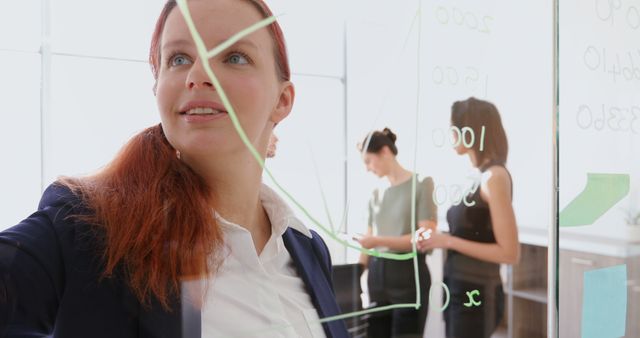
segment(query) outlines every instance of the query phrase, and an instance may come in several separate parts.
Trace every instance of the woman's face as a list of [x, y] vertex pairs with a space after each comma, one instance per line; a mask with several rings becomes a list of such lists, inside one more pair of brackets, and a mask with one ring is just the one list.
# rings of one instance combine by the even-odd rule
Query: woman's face
[[[176, 7], [167, 18], [160, 43], [160, 66], [157, 81], [156, 96], [165, 135], [174, 148], [180, 151], [182, 158], [193, 158], [205, 156], [230, 154], [246, 150], [233, 126], [219, 95], [205, 71], [188, 28], [180, 10]], [[276, 70], [273, 41], [267, 29], [261, 29], [245, 37], [208, 61], [238, 116], [240, 123], [253, 145], [263, 154], [274, 124], [285, 118], [290, 112], [294, 96], [293, 84], [280, 80]], [[190, 0], [189, 7], [194, 23], [206, 46], [210, 50], [222, 43], [236, 33], [263, 19], [259, 12], [249, 1], [227, 0], [208, 1], [204, 0]]]
[[376, 153], [364, 152], [363, 157], [363, 161], [368, 172], [371, 172], [377, 176], [382, 177], [386, 176], [387, 172], [386, 168], [387, 168], [385, 160], [381, 150], [380, 154]]

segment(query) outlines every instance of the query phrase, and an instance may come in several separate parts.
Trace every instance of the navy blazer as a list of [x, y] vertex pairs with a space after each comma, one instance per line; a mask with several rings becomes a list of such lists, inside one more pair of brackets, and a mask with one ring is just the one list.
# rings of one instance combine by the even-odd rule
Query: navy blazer
[[[44, 193], [37, 211], [19, 224], [0, 233], [0, 337], [25, 337], [104, 338], [181, 338], [200, 337], [200, 311], [174, 297], [171, 304], [172, 311], [165, 311], [156, 300], [148, 307], [143, 307], [130, 290], [119, 272], [114, 278], [100, 279], [103, 266], [99, 254], [101, 241], [95, 227], [67, 218], [68, 215], [82, 213], [82, 202], [67, 188], [53, 183]], [[320, 318], [338, 315], [340, 311], [335, 299], [331, 277], [331, 259], [326, 245], [317, 233], [310, 238], [289, 227], [283, 236], [284, 242], [306, 287]], [[349, 337], [343, 320], [338, 320], [322, 324], [327, 337], [334, 338]]]

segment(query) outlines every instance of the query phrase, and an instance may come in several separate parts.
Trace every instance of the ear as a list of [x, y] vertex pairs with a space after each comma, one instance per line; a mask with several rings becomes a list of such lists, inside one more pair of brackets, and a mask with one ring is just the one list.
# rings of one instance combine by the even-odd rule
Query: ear
[[294, 102], [295, 96], [295, 89], [293, 83], [289, 81], [281, 82], [280, 95], [276, 107], [272, 113], [270, 120], [275, 124], [277, 124], [287, 117], [291, 111]]

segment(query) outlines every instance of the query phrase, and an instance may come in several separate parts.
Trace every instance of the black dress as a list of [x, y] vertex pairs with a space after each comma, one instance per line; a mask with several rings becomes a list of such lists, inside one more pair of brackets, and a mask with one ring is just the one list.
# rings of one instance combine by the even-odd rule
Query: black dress
[[[489, 338], [502, 319], [504, 310], [504, 295], [499, 270], [499, 264], [476, 259], [453, 250], [449, 250], [444, 268], [444, 283], [448, 286], [450, 293], [450, 300], [449, 305], [444, 312], [444, 317], [446, 324], [446, 337], [451, 338]], [[459, 204], [451, 207], [446, 213], [451, 235], [468, 240], [484, 243], [496, 243], [493, 231], [489, 206], [480, 196], [480, 185]], [[483, 173], [495, 163], [490, 163], [480, 169]]]

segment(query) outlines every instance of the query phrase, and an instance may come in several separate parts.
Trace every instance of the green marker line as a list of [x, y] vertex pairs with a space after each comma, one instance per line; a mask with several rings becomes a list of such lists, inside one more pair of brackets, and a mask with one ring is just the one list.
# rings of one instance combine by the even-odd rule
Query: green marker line
[[[415, 119], [415, 133], [414, 135], [416, 142], [414, 146], [413, 167], [412, 184], [411, 213], [411, 221], [413, 233], [416, 233], [417, 229], [416, 218], [416, 205], [417, 169], [418, 131], [421, 100], [421, 78], [420, 74], [421, 64], [421, 41], [422, 19], [422, 1], [418, 0], [418, 34], [417, 57], [417, 69], [416, 73], [417, 79], [417, 93]], [[416, 303], [420, 305], [421, 294], [418, 270], [419, 271], [417, 255], [413, 258], [414, 272], [414, 276], [416, 288]], [[417, 252], [416, 243], [418, 241], [412, 240], [412, 252]], [[423, 260], [422, 264], [426, 264]]]
[[206, 56], [207, 52], [206, 46], [198, 33], [187, 5], [186, 0], [177, 0], [177, 4], [179, 8], [182, 13], [189, 30], [193, 38], [196, 45], [197, 51], [203, 60], [203, 65], [209, 63], [204, 61], [205, 60], [209, 60], [202, 56]]
[[[201, 57], [201, 60], [204, 67], [205, 71], [212, 81], [212, 83], [218, 93], [223, 104], [227, 110], [228, 114], [231, 119], [233, 124], [241, 139], [250, 152], [258, 162], [262, 168], [266, 169], [264, 165], [264, 161], [253, 145], [252, 145], [240, 124], [239, 120], [231, 103], [217, 78], [213, 72], [209, 64], [207, 54], [206, 47], [194, 24], [185, 0], [178, 0], [178, 4], [184, 16], [191, 34], [196, 44], [198, 53]], [[234, 35], [234, 39], [239, 39], [251, 33], [250, 29], [243, 30], [244, 35], [240, 36], [238, 34]], [[257, 26], [259, 23], [268, 21], [272, 18], [267, 18], [256, 24], [252, 25], [252, 27]]]
[[375, 249], [367, 249], [356, 246], [338, 237], [318, 221], [296, 200], [285, 190], [280, 185], [271, 174], [268, 170], [265, 170], [269, 177], [282, 193], [306, 215], [311, 221], [314, 224], [324, 231], [329, 237], [345, 246], [374, 257], [384, 258], [398, 260], [406, 260], [411, 259], [416, 256], [416, 252], [407, 253], [401, 254], [382, 252]]
[[[364, 249], [351, 244], [339, 238], [331, 231], [314, 218], [289, 192], [284, 189], [265, 165], [264, 160], [249, 140], [240, 123], [236, 113], [222, 86], [211, 68], [207, 57], [209, 53], [218, 52], [225, 48], [215, 48], [210, 52], [207, 51], [205, 44], [198, 32], [193, 21], [187, 5], [186, 0], [177, 0], [177, 4], [183, 15], [195, 43], [205, 71], [211, 80], [238, 134], [242, 141], [261, 167], [276, 186], [278, 190], [282, 193], [295, 205], [317, 226], [334, 240], [346, 246], [372, 256], [397, 260], [404, 260], [413, 259], [417, 284], [416, 282], [417, 291], [420, 292], [419, 283], [417, 276], [417, 253], [414, 242], [412, 253], [399, 254], [382, 252], [374, 249]], [[348, 318], [364, 314], [377, 312], [400, 308], [414, 308], [418, 309], [421, 306], [419, 301], [414, 304], [399, 304], [365, 310], [337, 316], [328, 317], [318, 321], [319, 323]], [[273, 22], [273, 17], [265, 19], [235, 35], [234, 38], [238, 40], [258, 29], [264, 27]], [[413, 208], [415, 208], [415, 176], [414, 174], [412, 192]], [[412, 214], [415, 232], [415, 209]], [[415, 170], [415, 155], [414, 157], [414, 172]], [[233, 41], [227, 45], [233, 44]]]
[[[283, 194], [314, 224], [318, 227], [331, 238], [345, 246], [369, 255], [377, 257], [398, 260], [406, 260], [411, 259], [416, 256], [416, 252], [401, 254], [383, 252], [373, 249], [365, 249], [349, 243], [339, 238], [325, 226], [315, 219], [288, 191], [284, 189], [265, 165], [264, 161], [249, 140], [241, 125], [233, 107], [219, 81], [213, 72], [207, 58], [207, 52], [206, 47], [194, 24], [185, 0], [177, 0], [178, 5], [184, 17], [190, 32], [194, 40], [204, 68], [211, 81], [219, 95], [222, 102], [225, 107], [234, 127], [238, 133], [242, 141], [267, 175], [272, 181], [278, 190]], [[243, 30], [244, 34], [250, 34], [251, 30]], [[272, 18], [268, 18], [260, 21], [267, 22]]]
[[566, 227], [592, 225], [602, 216], [629, 193], [630, 187], [630, 176], [627, 174], [615, 174], [587, 173], [587, 183], [583, 191], [570, 202], [560, 213], [560, 227]]
[[[377, 113], [369, 130], [374, 130], [375, 127], [380, 118], [385, 111], [384, 107], [389, 97], [391, 90], [390, 88], [393, 81], [387, 81], [385, 85], [384, 95], [379, 109]], [[409, 30], [406, 35], [401, 49], [398, 55], [405, 51], [412, 32], [413, 32], [415, 25], [418, 20], [420, 9], [415, 13], [410, 26]], [[367, 149], [370, 142], [371, 134], [369, 134], [365, 140], [362, 149], [363, 149], [361, 153], [364, 154], [366, 148]], [[420, 53], [418, 50], [418, 56]], [[421, 6], [421, 4], [418, 5]]]
[[472, 290], [474, 291], [466, 292], [466, 294], [469, 300], [468, 302], [463, 304], [466, 307], [479, 306], [483, 303], [481, 301], [477, 301], [475, 298], [475, 296], [480, 296], [480, 294], [479, 290]]
[[241, 31], [235, 34], [230, 38], [221, 44], [214, 48], [206, 54], [207, 59], [211, 58], [215, 56], [224, 50], [228, 48], [241, 39], [246, 36], [260, 29], [268, 26], [276, 21], [276, 17], [273, 16], [268, 18], [264, 19]]
[[332, 232], [336, 234], [336, 230], [334, 225], [332, 219], [324, 191], [320, 178], [320, 176], [316, 160], [311, 145], [309, 145], [309, 151], [314, 169], [314, 171], [320, 192], [325, 212]]
[[[375, 126], [382, 115], [386, 110], [383, 108], [388, 100], [391, 90], [391, 85], [394, 81], [388, 81], [385, 85], [386, 87], [384, 91], [384, 96], [382, 100], [382, 103], [370, 129], [370, 130], [374, 130]], [[407, 45], [415, 26], [418, 21], [418, 18], [420, 14], [421, 9], [421, 2], [419, 8], [414, 15], [409, 29], [405, 37], [402, 47], [399, 52], [398, 56], [406, 50]], [[418, 56], [420, 53], [418, 50]]]
[[407, 308], [413, 308], [418, 309], [422, 306], [418, 303], [412, 304], [409, 303], [405, 304], [398, 304], [385, 306], [364, 310], [349, 313], [349, 314], [338, 315], [324, 318], [318, 321], [320, 323], [330, 322], [330, 321], [346, 319], [356, 316], [378, 312], [396, 309]]
[[[405, 50], [411, 35], [417, 22], [421, 25], [422, 15], [421, 17], [422, 4], [421, 0], [418, 0], [418, 9], [414, 15], [409, 30], [406, 35], [401, 49], [401, 53]], [[412, 252], [414, 255], [414, 264], [417, 293], [417, 299], [416, 304], [420, 303], [419, 279], [417, 267], [417, 251], [415, 241], [412, 246]], [[415, 201], [416, 189], [415, 174], [412, 182], [412, 218], [413, 230], [415, 233]], [[383, 108], [384, 104], [388, 99], [389, 94], [391, 90], [388, 88], [384, 91], [385, 95], [383, 99], [383, 103], [378, 113], [370, 130], [374, 130], [376, 124], [383, 112]], [[372, 133], [369, 133], [366, 138], [362, 148], [361, 154], [365, 154], [371, 139]], [[416, 109], [416, 146], [414, 149], [417, 153], [417, 145], [419, 105], [418, 103]], [[414, 152], [414, 159], [413, 172], [415, 173], [416, 169], [416, 155]], [[420, 61], [421, 55], [420, 47], [418, 47], [417, 57]], [[418, 93], [420, 92], [420, 81], [418, 81]], [[419, 37], [418, 46], [420, 45], [420, 30], [418, 33]], [[421, 73], [417, 72], [419, 80]], [[391, 80], [386, 85], [390, 87]], [[418, 62], [418, 70], [419, 68], [419, 61]], [[420, 96], [418, 94], [418, 101]]]
[[343, 209], [343, 215], [342, 215], [340, 227], [338, 229], [337, 233], [342, 233], [343, 230], [346, 229], [346, 225], [348, 216], [348, 211], [350, 206], [350, 202], [349, 201], [345, 201], [345, 206]]
[[242, 337], [251, 336], [258, 336], [262, 335], [267, 332], [285, 330], [283, 329], [291, 328], [296, 325], [306, 324], [307, 325], [317, 324], [321, 324], [337, 320], [341, 320], [372, 313], [381, 312], [396, 309], [407, 308], [411, 308], [420, 309], [420, 304], [408, 304], [400, 304], [378, 307], [370, 309], [353, 312], [346, 314], [339, 315], [328, 317], [323, 318], [316, 321], [300, 321], [285, 325], [272, 326], [261, 329], [258, 331], [243, 333]]
[[433, 296], [432, 297], [433, 289], [433, 284], [431, 287], [429, 291], [429, 304], [431, 308], [439, 312], [443, 312], [448, 306], [450, 302], [450, 291], [447, 285], [443, 282], [439, 282], [441, 286], [445, 292], [446, 298], [445, 302], [441, 308], [438, 308], [434, 307]]

